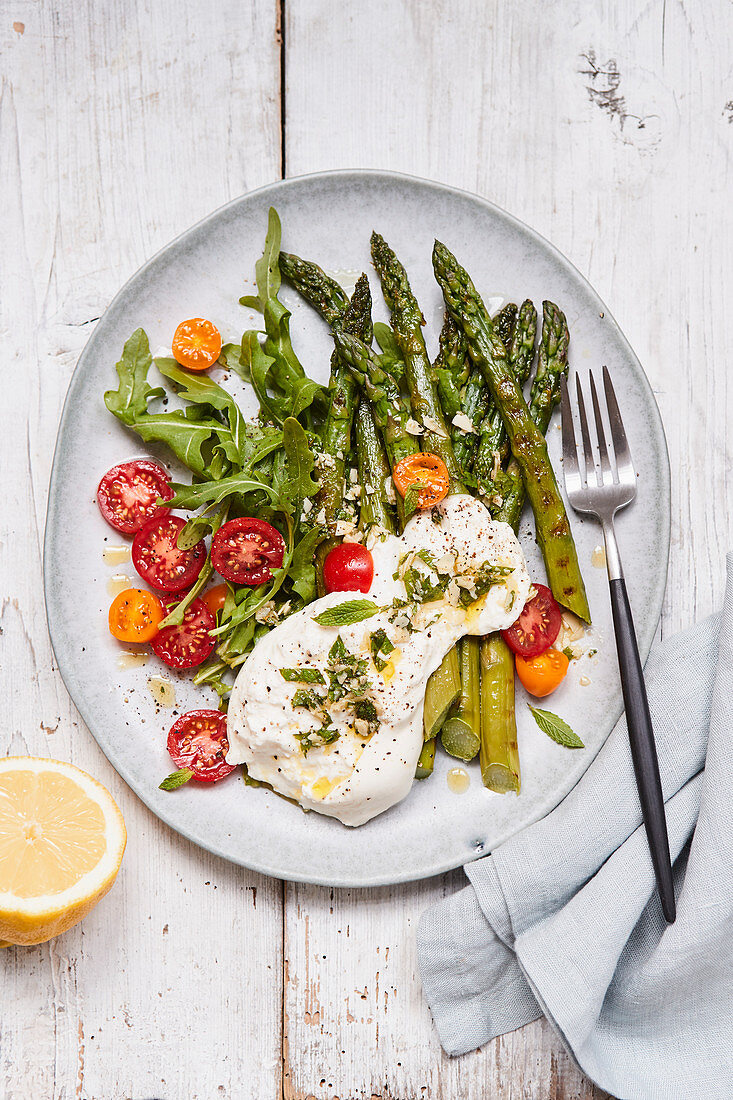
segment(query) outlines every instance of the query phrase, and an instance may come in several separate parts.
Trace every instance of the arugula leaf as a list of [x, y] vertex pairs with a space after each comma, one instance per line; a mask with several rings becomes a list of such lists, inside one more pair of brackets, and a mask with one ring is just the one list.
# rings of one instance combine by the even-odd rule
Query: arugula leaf
[[282, 424], [287, 415], [287, 398], [281, 389], [279, 393], [271, 393], [270, 372], [275, 361], [273, 357], [266, 354], [260, 342], [260, 334], [253, 329], [244, 333], [242, 340], [241, 359], [244, 367], [247, 371], [252, 385], [263, 413], [278, 424]]
[[218, 422], [208, 419], [200, 421], [190, 419], [182, 409], [166, 413], [152, 414], [143, 414], [128, 424], [145, 442], [161, 442], [167, 445], [174, 455], [196, 475], [203, 476], [207, 469], [208, 463], [202, 449], [207, 442], [219, 432], [221, 426]]
[[190, 781], [193, 776], [193, 772], [187, 768], [183, 768], [171, 774], [162, 781], [159, 785], [159, 789], [166, 791], [173, 791], [178, 789], [182, 786]]
[[537, 708], [528, 703], [529, 709], [540, 729], [559, 745], [572, 749], [585, 748], [584, 744], [566, 722], [551, 712]]
[[307, 604], [313, 601], [316, 595], [316, 569], [313, 559], [316, 548], [322, 541], [324, 534], [324, 528], [315, 527], [306, 532], [295, 546], [291, 564], [288, 570], [288, 575], [292, 582], [293, 591]]
[[104, 398], [107, 408], [125, 424], [132, 427], [139, 416], [147, 413], [148, 402], [154, 397], [164, 396], [165, 391], [161, 388], [152, 388], [147, 381], [147, 375], [152, 361], [147, 333], [139, 327], [125, 343], [121, 360], [116, 365], [119, 382], [118, 390], [105, 391]]
[[206, 375], [193, 373], [183, 370], [174, 358], [157, 358], [155, 362], [157, 368], [162, 375], [177, 384], [179, 396], [184, 400], [199, 405], [208, 405], [225, 414], [228, 422], [229, 432], [225, 433], [223, 424], [218, 432], [219, 441], [229, 461], [239, 465], [245, 434], [245, 421], [235, 401], [229, 393]]
[[256, 263], [255, 268], [256, 283], [258, 292], [257, 296], [245, 296], [240, 299], [240, 304], [263, 313], [266, 302], [271, 298], [276, 296], [281, 286], [281, 280], [279, 268], [279, 258], [281, 239], [281, 223], [276, 210], [271, 207], [268, 214], [268, 224], [263, 255]]
[[312, 618], [317, 624], [326, 627], [350, 625], [357, 623], [371, 617], [379, 611], [379, 607], [370, 600], [349, 600], [327, 609]]
[[283, 424], [283, 445], [286, 459], [283, 479], [278, 486], [279, 496], [278, 505], [285, 514], [299, 517], [304, 499], [316, 495], [319, 485], [313, 480], [312, 473], [315, 464], [304, 428], [294, 417], [288, 417]]
[[[278, 298], [281, 282], [279, 259], [281, 236], [280, 220], [274, 208], [270, 208], [264, 251], [255, 268], [258, 295], [245, 295], [240, 300], [241, 304], [259, 311], [264, 317], [265, 339], [259, 355], [252, 341], [252, 333], [245, 333], [242, 345], [242, 365], [251, 372], [251, 380], [263, 409], [280, 423], [288, 415], [296, 416], [307, 409], [314, 400], [318, 400], [322, 412], [325, 408], [325, 392], [323, 387], [307, 378], [304, 370], [293, 349], [289, 329], [290, 313]], [[255, 364], [258, 368], [258, 375], [255, 379]], [[275, 390], [274, 394], [268, 394], [268, 389]], [[263, 356], [270, 361], [266, 366]], [[259, 348], [259, 339], [255, 337]]]
[[232, 689], [232, 684], [223, 678], [223, 674], [227, 672], [229, 667], [223, 660], [213, 660], [197, 668], [193, 677], [193, 683], [197, 686], [204, 684], [214, 688], [220, 700], [229, 695]]
[[[196, 397], [191, 398], [198, 403], [187, 409], [152, 414], [147, 411], [148, 402], [154, 397], [163, 396], [166, 392], [161, 388], [154, 388], [147, 382], [147, 374], [152, 363], [147, 336], [143, 329], [137, 329], [125, 344], [122, 358], [116, 366], [120, 384], [116, 391], [107, 391], [104, 396], [106, 407], [123, 423], [132, 429], [146, 442], [162, 442], [196, 475], [203, 476], [211, 460], [210, 445], [217, 443], [232, 454], [235, 446], [233, 430], [211, 414], [216, 405], [207, 395], [205, 405]], [[241, 415], [232, 399], [227, 395], [233, 421], [238, 425]], [[225, 391], [212, 382], [211, 386], [225, 395]], [[184, 375], [186, 383], [195, 376]], [[176, 362], [172, 360], [159, 360], [164, 364]]]
[[176, 495], [167, 502], [168, 507], [194, 510], [206, 504], [219, 504], [226, 498], [234, 494], [261, 491], [278, 504], [278, 492], [273, 487], [241, 473], [237, 473], [221, 479], [193, 484], [171, 483]]
[[226, 343], [222, 347], [218, 362], [223, 367], [236, 373], [246, 381], [251, 380], [243, 374], [244, 367], [241, 361], [241, 343]]
[[192, 549], [203, 538], [211, 532], [213, 524], [213, 517], [204, 514], [192, 516], [188, 519], [184, 527], [180, 532], [176, 541], [178, 548], [185, 550]]

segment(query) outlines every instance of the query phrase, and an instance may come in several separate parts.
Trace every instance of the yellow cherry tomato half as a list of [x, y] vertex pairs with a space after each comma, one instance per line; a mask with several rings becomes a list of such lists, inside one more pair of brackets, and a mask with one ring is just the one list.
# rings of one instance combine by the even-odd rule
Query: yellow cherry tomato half
[[110, 632], [117, 640], [130, 643], [141, 643], [149, 641], [157, 634], [159, 625], [166, 613], [161, 602], [156, 596], [146, 590], [130, 588], [118, 594], [110, 607], [108, 619]]
[[181, 322], [176, 328], [172, 343], [173, 354], [178, 363], [190, 370], [197, 371], [204, 371], [213, 365], [219, 357], [222, 345], [220, 333], [213, 323], [203, 318], [193, 318]]
[[537, 656], [526, 658], [517, 655], [515, 659], [518, 677], [525, 688], [529, 693], [537, 697], [543, 697], [548, 695], [556, 689], [565, 677], [569, 666], [569, 660], [564, 653], [553, 648], [549, 648]]
[[223, 609], [229, 589], [229, 587], [225, 582], [214, 586], [206, 590], [201, 596], [202, 600], [212, 614], [216, 617], [217, 613]]
[[423, 509], [431, 507], [445, 498], [448, 492], [450, 479], [447, 467], [439, 456], [426, 452], [419, 452], [405, 457], [396, 464], [393, 471], [394, 484], [403, 499], [412, 485], [418, 488], [418, 498], [417, 507]]

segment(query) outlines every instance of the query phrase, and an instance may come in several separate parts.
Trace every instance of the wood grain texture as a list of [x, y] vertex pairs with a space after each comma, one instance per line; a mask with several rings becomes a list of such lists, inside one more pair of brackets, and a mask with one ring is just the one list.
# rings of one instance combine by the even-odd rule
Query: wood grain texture
[[[733, 526], [726, 504], [731, 473], [725, 430], [733, 412], [726, 358], [733, 344], [733, 322], [724, 302], [731, 245], [731, 212], [724, 199], [733, 142], [733, 80], [723, 40], [731, 31], [730, 5], [720, 1], [701, 6], [672, 2], [506, 3], [465, 0], [461, 4], [375, 1], [368, 5], [288, 2], [286, 27], [286, 165], [292, 175], [324, 168], [379, 167], [423, 175], [478, 192], [519, 217], [555, 243], [591, 281], [625, 330], [652, 383], [667, 431], [672, 472], [672, 549], [661, 631], [674, 632], [719, 605]], [[534, 1024], [460, 1060], [446, 1059], [436, 1044], [415, 975], [414, 924], [424, 906], [463, 881], [460, 872], [444, 881], [364, 894], [287, 887], [286, 947], [291, 969], [286, 994], [293, 1096], [399, 1097], [598, 1098], [602, 1093], [580, 1075], [547, 1025]], [[299, 980], [307, 964], [311, 977], [306, 988]], [[306, 1012], [316, 997], [320, 1015]], [[346, 934], [359, 950], [344, 948]]]
[[152, 253], [219, 203], [280, 175], [340, 167], [381, 167], [424, 175], [476, 191], [516, 214], [554, 242], [594, 284], [626, 332], [651, 379], [667, 430], [672, 470], [672, 550], [662, 632], [673, 632], [718, 605], [731, 536], [728, 425], [733, 415], [727, 358], [733, 345], [733, 323], [726, 299], [731, 250], [730, 155], [733, 139], [733, 73], [728, 55], [732, 16], [727, 0], [698, 5], [672, 0], [559, 0], [555, 3], [418, 0], [331, 3], [327, 0], [217, 0], [213, 5], [157, 0], [0, 0], [0, 235], [0, 349], [12, 388], [3, 425], [4, 506], [0, 522], [2, 751], [55, 756], [77, 762], [110, 786], [125, 814], [131, 839], [118, 885], [84, 924], [50, 945], [0, 955], [0, 1096], [2, 1100], [280, 1098], [327, 1100], [479, 1100], [599, 1100], [604, 1095], [579, 1073], [546, 1023], [537, 1023], [457, 1060], [442, 1055], [420, 990], [413, 942], [417, 918], [426, 905], [463, 884], [461, 872], [416, 885], [362, 892], [280, 885], [207, 856], [160, 825], [114, 774], [74, 710], [53, 665], [41, 596], [42, 533], [54, 436], [68, 379], [93, 325], [123, 281]]
[[98, 316], [125, 279], [159, 247], [217, 205], [278, 175], [280, 158], [279, 57], [273, 5], [219, 4], [215, 19], [194, 4], [22, 3], [0, 5], [2, 56], [0, 217], [4, 256], [0, 269], [0, 328], [5, 386], [2, 455], [4, 483], [0, 561], [3, 594], [1, 679], [4, 703], [0, 752], [57, 756], [83, 766], [113, 790], [126, 818], [130, 842], [116, 888], [84, 923], [49, 945], [4, 951], [0, 960], [0, 1095], [5, 1100], [229, 1097], [241, 1095], [241, 1083], [264, 1100], [281, 1095], [282, 886], [202, 853], [161, 825], [117, 777], [80, 721], [53, 666], [43, 610], [41, 560], [46, 495], [57, 421], [73, 365]]

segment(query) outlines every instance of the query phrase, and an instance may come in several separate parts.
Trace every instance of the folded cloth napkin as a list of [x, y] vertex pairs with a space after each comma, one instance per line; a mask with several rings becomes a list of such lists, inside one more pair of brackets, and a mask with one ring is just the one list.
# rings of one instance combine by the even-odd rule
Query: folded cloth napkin
[[465, 869], [471, 885], [429, 909], [420, 922], [418, 945], [422, 982], [442, 1044], [449, 1054], [462, 1054], [545, 1013], [585, 1073], [620, 1100], [730, 1100], [733, 1095], [733, 632], [733, 554], [728, 556], [726, 594], [722, 612], [654, 648], [645, 669], [663, 786], [678, 908], [676, 924], [667, 926], [661, 913], [636, 789], [625, 721], [623, 717], [580, 782], [553, 812]]

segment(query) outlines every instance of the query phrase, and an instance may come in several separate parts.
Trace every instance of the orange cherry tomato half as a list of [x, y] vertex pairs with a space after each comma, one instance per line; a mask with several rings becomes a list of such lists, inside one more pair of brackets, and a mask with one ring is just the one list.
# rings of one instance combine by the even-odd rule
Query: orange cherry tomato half
[[529, 693], [537, 697], [543, 697], [548, 695], [556, 689], [565, 677], [569, 666], [569, 660], [565, 654], [553, 648], [549, 648], [537, 656], [527, 658], [517, 655], [515, 659], [518, 677], [525, 688]]
[[220, 583], [206, 590], [201, 597], [202, 601], [208, 608], [212, 615], [216, 618], [217, 613], [223, 609], [229, 589], [227, 583]]
[[405, 457], [396, 464], [393, 471], [393, 480], [398, 491], [404, 499], [410, 486], [417, 486], [419, 492], [417, 506], [422, 509], [431, 507], [445, 498], [448, 492], [450, 479], [446, 465], [438, 455], [426, 452], [420, 452]]
[[213, 365], [219, 357], [222, 345], [220, 333], [213, 323], [203, 318], [193, 318], [180, 322], [175, 331], [172, 344], [173, 354], [178, 363], [190, 370], [197, 371], [204, 371]]
[[110, 606], [108, 619], [110, 632], [117, 640], [130, 643], [141, 643], [149, 641], [157, 634], [159, 625], [165, 614], [161, 601], [153, 594], [145, 590], [130, 588], [118, 594]]

